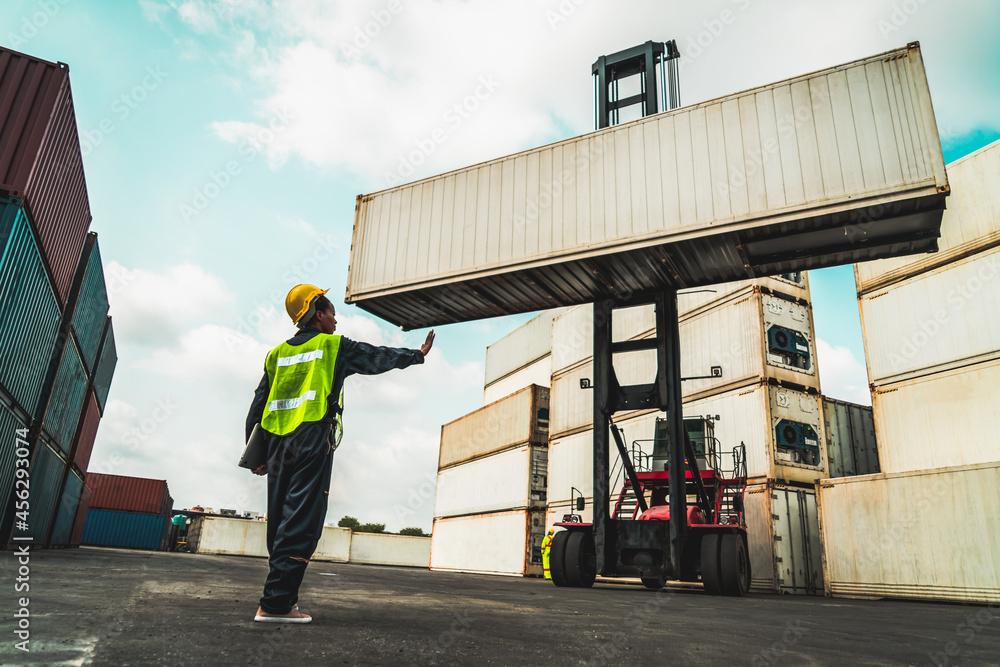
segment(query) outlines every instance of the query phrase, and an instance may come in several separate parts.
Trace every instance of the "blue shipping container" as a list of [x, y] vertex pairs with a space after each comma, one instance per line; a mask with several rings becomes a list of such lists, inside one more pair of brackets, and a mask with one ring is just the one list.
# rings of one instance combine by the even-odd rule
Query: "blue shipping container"
[[63, 453], [69, 454], [85, 400], [88, 383], [88, 379], [74, 340], [70, 337], [66, 339], [41, 428], [55, 441]]
[[116, 510], [92, 509], [88, 511], [80, 545], [160, 550], [170, 521], [170, 517], [160, 515]]
[[93, 385], [100, 412], [103, 417], [112, 380], [118, 359], [112, 322], [112, 318], [108, 316], [102, 338], [101, 349], [93, 379]]
[[49, 545], [65, 545], [69, 543], [73, 526], [80, 500], [84, 480], [76, 470], [70, 470], [59, 502], [51, 537], [49, 541]]
[[40, 439], [36, 443], [36, 451], [32, 459], [30, 470], [29, 518], [27, 530], [20, 528], [17, 520], [14, 525], [13, 536], [31, 536], [36, 543], [43, 543], [47, 538], [59, 501], [63, 477], [67, 464], [46, 441]]
[[76, 292], [71, 298], [74, 305], [71, 323], [72, 330], [77, 339], [83, 359], [89, 374], [93, 374], [94, 368], [109, 307], [108, 297], [99, 247], [96, 233], [89, 233], [78, 270]]
[[19, 406], [33, 418], [40, 418], [40, 399], [46, 375], [55, 347], [61, 321], [60, 307], [46, 271], [41, 255], [24, 207], [18, 199], [0, 197], [0, 310], [3, 314], [0, 324], [0, 384]]
[[14, 500], [11, 493], [14, 485], [17, 454], [28, 454], [26, 437], [29, 425], [9, 408], [5, 405], [0, 405], [0, 507], [4, 511], [0, 518], [0, 541], [4, 541], [12, 526], [15, 507], [11, 504]]

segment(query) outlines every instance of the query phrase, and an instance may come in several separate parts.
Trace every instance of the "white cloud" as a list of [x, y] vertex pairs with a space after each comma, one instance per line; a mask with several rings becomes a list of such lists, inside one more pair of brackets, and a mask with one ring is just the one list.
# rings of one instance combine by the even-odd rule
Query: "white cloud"
[[820, 371], [820, 378], [823, 394], [838, 399], [871, 406], [871, 397], [866, 369], [863, 363], [857, 359], [849, 348], [842, 346], [832, 346], [822, 339], [817, 339], [817, 361]]
[[155, 349], [149, 356], [134, 363], [134, 368], [155, 373], [206, 388], [225, 390], [237, 386], [255, 385], [262, 373], [264, 357], [271, 347], [242, 335], [234, 329], [207, 323], [182, 335], [175, 344]]

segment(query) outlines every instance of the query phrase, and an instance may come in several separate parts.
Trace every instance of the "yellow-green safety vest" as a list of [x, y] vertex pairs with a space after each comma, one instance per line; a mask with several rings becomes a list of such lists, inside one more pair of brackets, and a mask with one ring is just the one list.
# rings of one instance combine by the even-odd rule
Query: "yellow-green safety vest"
[[[280, 436], [289, 434], [304, 422], [320, 421], [326, 414], [341, 340], [341, 336], [320, 333], [301, 345], [293, 346], [285, 342], [276, 347], [268, 355], [264, 366], [271, 386], [260, 425], [268, 432]], [[341, 416], [337, 415], [337, 436], [335, 444], [339, 444], [341, 433]], [[341, 393], [340, 404], [342, 408], [343, 397]]]

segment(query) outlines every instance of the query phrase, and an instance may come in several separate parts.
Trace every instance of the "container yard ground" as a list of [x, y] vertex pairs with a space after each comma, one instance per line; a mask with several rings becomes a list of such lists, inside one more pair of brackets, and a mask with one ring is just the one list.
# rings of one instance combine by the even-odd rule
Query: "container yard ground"
[[[968, 605], [756, 595], [743, 599], [706, 596], [699, 591], [681, 587], [656, 594], [635, 585], [597, 585], [593, 590], [559, 589], [542, 580], [430, 572], [426, 570], [316, 562], [307, 571], [300, 605], [315, 618], [308, 626], [267, 626], [251, 622], [267, 567], [261, 558], [85, 548], [34, 552], [31, 556], [31, 654], [14, 650], [11, 617], [15, 602], [9, 595], [3, 602], [1, 664], [184, 665], [340, 665], [421, 664], [490, 665], [662, 664], [848, 665], [940, 664], [983, 665], [1000, 661], [1000, 609]], [[10, 552], [3, 556], [5, 578], [13, 579]]]

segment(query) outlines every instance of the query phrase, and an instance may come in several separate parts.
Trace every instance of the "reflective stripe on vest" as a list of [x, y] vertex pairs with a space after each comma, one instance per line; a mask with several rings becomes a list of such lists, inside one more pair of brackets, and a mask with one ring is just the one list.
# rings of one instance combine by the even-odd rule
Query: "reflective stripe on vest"
[[302, 423], [320, 421], [326, 416], [341, 336], [337, 335], [318, 334], [301, 345], [293, 346], [286, 342], [273, 349], [268, 355], [265, 366], [270, 385], [270, 390], [261, 423], [262, 427], [270, 433], [281, 436], [291, 433]]

